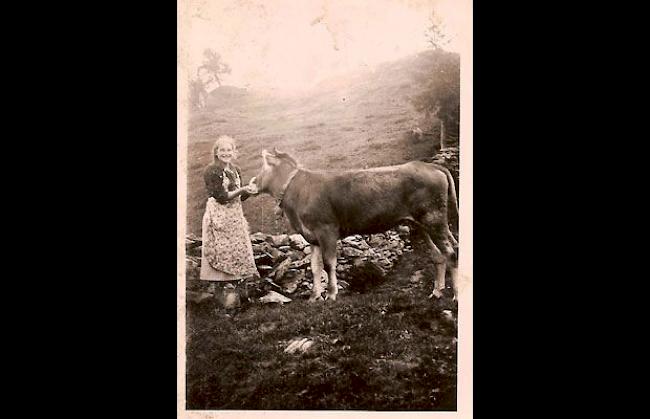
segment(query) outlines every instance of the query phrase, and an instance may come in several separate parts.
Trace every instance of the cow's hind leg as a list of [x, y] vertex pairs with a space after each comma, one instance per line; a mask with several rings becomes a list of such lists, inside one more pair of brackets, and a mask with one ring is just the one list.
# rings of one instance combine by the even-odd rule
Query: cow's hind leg
[[[454, 295], [455, 300], [457, 293], [456, 287], [457, 265], [456, 255], [452, 243], [456, 242], [446, 223], [438, 223], [435, 214], [427, 214], [421, 221], [416, 223], [423, 231], [423, 235], [426, 242], [431, 249], [436, 270], [434, 281], [434, 288], [429, 298], [434, 297], [438, 298], [442, 297], [445, 284], [446, 271], [449, 268], [453, 283]], [[445, 217], [438, 217], [444, 220]]]
[[435, 297], [438, 298], [442, 297], [442, 291], [445, 287], [446, 263], [447, 259], [441, 251], [432, 240], [428, 232], [424, 232], [423, 235], [426, 242], [429, 246], [432, 252], [434, 265], [436, 269], [434, 281], [434, 288], [432, 292], [429, 296], [429, 298]]
[[457, 248], [458, 246], [458, 242], [451, 231], [451, 230], [447, 225], [447, 232], [449, 239], [449, 240], [454, 248]]
[[322, 300], [321, 293], [322, 292], [321, 285], [321, 280], [323, 268], [323, 263], [322, 256], [321, 247], [316, 245], [312, 245], [311, 262], [311, 268], [313, 280], [312, 292], [308, 302], [313, 302], [318, 300]]
[[[457, 255], [447, 233], [447, 229], [433, 229], [431, 236], [433, 242], [443, 255], [446, 261], [446, 270], [449, 270], [451, 278], [454, 295], [454, 300], [457, 300], [457, 295], [458, 291], [457, 286], [457, 261], [458, 263]], [[445, 272], [443, 271], [441, 284], [436, 284], [435, 290], [441, 291], [444, 287]]]

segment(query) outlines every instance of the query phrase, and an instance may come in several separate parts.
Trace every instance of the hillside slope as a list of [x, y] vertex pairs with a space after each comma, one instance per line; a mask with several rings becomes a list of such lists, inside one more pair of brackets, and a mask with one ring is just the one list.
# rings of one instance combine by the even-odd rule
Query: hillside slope
[[[407, 134], [408, 130], [418, 125], [421, 115], [414, 110], [410, 102], [412, 97], [419, 93], [418, 80], [427, 71], [434, 56], [429, 51], [401, 60], [381, 65], [374, 70], [321, 83], [318, 91], [301, 97], [281, 98], [224, 86], [214, 92], [208, 102], [208, 109], [192, 114], [189, 126], [188, 168], [188, 233], [201, 235], [201, 221], [207, 197], [202, 178], [203, 168], [212, 161], [211, 148], [216, 137], [223, 134], [232, 135], [239, 143], [240, 156], [237, 162], [242, 168], [245, 183], [255, 175], [261, 165], [261, 150], [275, 147], [293, 154], [305, 167], [313, 169], [341, 169], [374, 167], [430, 158], [434, 153], [434, 143], [430, 138], [416, 143]], [[285, 219], [276, 220], [273, 212], [274, 201], [269, 195], [260, 195], [243, 202], [244, 211], [253, 232], [260, 231], [268, 233], [292, 232]]]

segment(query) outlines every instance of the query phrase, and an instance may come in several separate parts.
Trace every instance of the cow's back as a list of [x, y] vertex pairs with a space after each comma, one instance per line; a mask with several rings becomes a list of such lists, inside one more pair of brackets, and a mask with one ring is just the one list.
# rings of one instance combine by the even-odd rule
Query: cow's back
[[447, 180], [445, 174], [425, 162], [410, 162], [402, 165], [337, 172], [307, 172], [301, 180], [301, 190], [296, 201], [301, 204], [296, 208], [301, 217], [310, 224], [319, 223], [336, 223], [342, 235], [384, 232], [404, 219], [429, 209], [434, 201], [446, 206], [446, 194]]

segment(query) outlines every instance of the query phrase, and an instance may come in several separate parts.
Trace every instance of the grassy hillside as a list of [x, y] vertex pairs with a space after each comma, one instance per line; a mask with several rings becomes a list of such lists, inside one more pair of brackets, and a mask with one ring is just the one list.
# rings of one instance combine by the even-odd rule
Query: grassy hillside
[[[417, 77], [426, 71], [432, 57], [431, 53], [424, 53], [380, 66], [374, 71], [326, 81], [320, 85], [317, 93], [297, 97], [281, 98], [224, 86], [213, 93], [208, 102], [208, 109], [193, 113], [189, 122], [188, 177], [188, 233], [201, 234], [201, 221], [207, 197], [202, 178], [203, 168], [212, 161], [211, 148], [216, 137], [223, 134], [232, 135], [239, 142], [240, 156], [237, 162], [242, 168], [245, 182], [255, 175], [261, 165], [261, 150], [275, 147], [293, 154], [305, 167], [315, 169], [339, 169], [371, 167], [394, 164], [431, 157], [434, 153], [434, 143], [429, 140], [415, 142], [405, 133], [416, 125], [421, 117], [410, 104], [411, 98], [418, 93]], [[273, 212], [274, 200], [265, 194], [248, 200], [242, 204], [252, 232], [278, 233], [292, 231], [286, 220], [276, 220]]]
[[[343, 290], [335, 303], [309, 304], [305, 299], [296, 299], [285, 306], [252, 304], [228, 312], [217, 309], [212, 301], [199, 306], [189, 303], [187, 325], [187, 408], [199, 410], [209, 409], [388, 410], [456, 410], [457, 368], [457, 310], [448, 297], [440, 301], [426, 299], [432, 285], [425, 278], [431, 278], [433, 268], [426, 258], [410, 253], [405, 255], [384, 282], [364, 293]], [[306, 337], [315, 344], [305, 353], [286, 354], [285, 349], [290, 341]], [[412, 280], [412, 273], [423, 269], [422, 281]]]

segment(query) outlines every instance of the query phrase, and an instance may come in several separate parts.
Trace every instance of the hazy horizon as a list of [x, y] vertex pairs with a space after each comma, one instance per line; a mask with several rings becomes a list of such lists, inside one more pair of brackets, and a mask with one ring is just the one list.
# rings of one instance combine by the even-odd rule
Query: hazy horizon
[[378, 65], [416, 54], [430, 49], [425, 35], [431, 13], [434, 8], [452, 40], [446, 49], [455, 52], [461, 43], [461, 19], [466, 13], [451, 0], [378, 0], [370, 1], [314, 0], [299, 2], [287, 0], [190, 0], [185, 5], [187, 19], [181, 23], [186, 25], [187, 40], [182, 40], [186, 46], [181, 52], [192, 77], [202, 60], [204, 50], [209, 47], [221, 55], [224, 62], [232, 68], [232, 73], [222, 76], [222, 84], [259, 91], [272, 91], [285, 94], [298, 93], [311, 90], [325, 80], [366, 71], [373, 71]]

